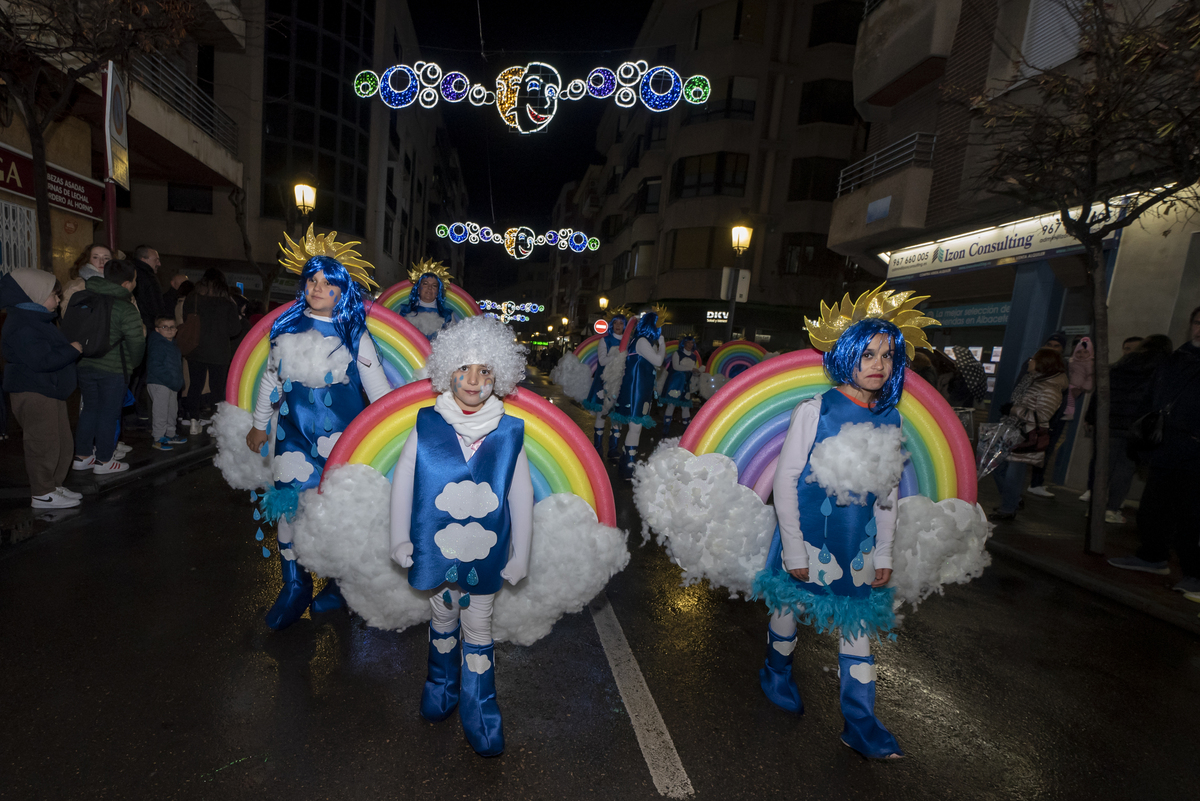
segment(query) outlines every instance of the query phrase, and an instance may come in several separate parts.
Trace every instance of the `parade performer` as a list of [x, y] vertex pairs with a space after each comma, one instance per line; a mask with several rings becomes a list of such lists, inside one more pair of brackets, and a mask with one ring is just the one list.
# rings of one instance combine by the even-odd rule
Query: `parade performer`
[[266, 618], [267, 625], [276, 630], [292, 625], [310, 605], [316, 613], [344, 607], [346, 603], [332, 578], [314, 599], [312, 575], [297, 563], [292, 547], [292, 530], [300, 492], [319, 485], [326, 458], [343, 430], [364, 407], [363, 391], [372, 403], [391, 390], [372, 339], [366, 328], [362, 286], [369, 290], [375, 286], [368, 273], [372, 266], [358, 258], [350, 243], [335, 243], [336, 234], [314, 235], [312, 226], [300, 244], [288, 239], [281, 262], [288, 271], [299, 274], [297, 301], [275, 320], [270, 332], [270, 353], [262, 378], [246, 443], [252, 452], [270, 451], [274, 485], [264, 493], [261, 505], [266, 520], [276, 523], [283, 588]]
[[413, 286], [408, 299], [399, 309], [399, 313], [419, 330], [432, 342], [437, 336], [439, 332], [453, 322], [453, 316], [445, 297], [445, 281], [449, 279], [449, 274], [444, 265], [432, 260], [425, 260], [415, 265], [410, 273]]
[[[605, 376], [607, 366], [621, 356], [620, 345], [627, 322], [626, 315], [615, 313], [609, 322], [609, 331], [597, 344], [597, 366], [589, 393], [581, 403], [583, 408], [595, 414], [594, 431], [594, 444], [598, 453], [603, 457], [603, 436], [605, 425], [606, 405], [610, 411], [613, 403], [608, 398], [612, 393], [606, 389]], [[608, 448], [610, 459], [616, 459], [619, 452], [620, 426], [614, 421], [611, 429]]]
[[393, 481], [391, 526], [392, 558], [407, 571], [412, 588], [428, 592], [432, 610], [429, 634], [428, 671], [420, 706], [421, 715], [432, 722], [445, 720], [457, 706], [465, 735], [472, 748], [482, 756], [497, 756], [504, 748], [501, 714], [496, 699], [492, 614], [494, 597], [505, 579], [514, 586], [526, 575], [530, 559], [534, 498], [523, 421], [506, 414], [502, 398], [512, 392], [524, 374], [525, 350], [499, 320], [476, 316], [445, 329], [434, 343], [427, 370], [435, 391], [441, 392], [433, 407], [421, 409], [396, 465]]
[[625, 451], [620, 466], [620, 475], [625, 478], [632, 478], [642, 429], [656, 424], [650, 414], [656, 377], [655, 370], [662, 365], [665, 357], [665, 342], [657, 323], [657, 313], [650, 311], [642, 314], [630, 338], [626, 356], [624, 374], [619, 395], [611, 414], [613, 424], [629, 424], [625, 442]]
[[690, 421], [693, 402], [691, 398], [691, 388], [693, 379], [700, 371], [694, 336], [684, 336], [679, 339], [677, 350], [671, 355], [669, 373], [665, 383], [659, 394], [660, 405], [665, 406], [665, 412], [663, 425], [665, 434], [669, 435], [673, 412], [676, 407], [680, 407], [682, 423], [685, 429]]

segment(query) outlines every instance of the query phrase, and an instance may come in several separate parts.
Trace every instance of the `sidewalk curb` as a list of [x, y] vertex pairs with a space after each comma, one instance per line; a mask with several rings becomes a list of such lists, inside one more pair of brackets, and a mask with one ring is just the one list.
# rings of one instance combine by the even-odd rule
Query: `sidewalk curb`
[[989, 539], [987, 547], [991, 552], [1017, 561], [1119, 603], [1188, 631], [1193, 634], [1200, 635], [1200, 616], [1180, 612], [1099, 579], [1090, 574], [1032, 554], [1008, 544]]
[[182, 469], [206, 461], [210, 461], [217, 451], [215, 439], [207, 444], [192, 448], [165, 459], [161, 456], [129, 470], [106, 479], [95, 479], [79, 481], [77, 489], [87, 497], [97, 496], [172, 470]]

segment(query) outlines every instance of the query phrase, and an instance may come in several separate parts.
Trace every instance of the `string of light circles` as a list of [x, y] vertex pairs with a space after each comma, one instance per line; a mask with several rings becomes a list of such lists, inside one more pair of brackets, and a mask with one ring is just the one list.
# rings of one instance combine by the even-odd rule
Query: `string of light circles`
[[599, 239], [594, 237], [589, 238], [585, 233], [568, 228], [549, 231], [543, 234], [538, 234], [528, 226], [511, 227], [502, 232], [473, 222], [457, 222], [436, 225], [435, 232], [439, 238], [448, 238], [456, 244], [468, 243], [473, 244], [486, 243], [501, 244], [514, 259], [526, 259], [537, 246], [550, 246], [579, 253], [598, 250], [600, 243]]
[[533, 303], [518, 304], [513, 301], [496, 302], [489, 300], [483, 300], [478, 302], [480, 308], [484, 315], [498, 319], [503, 323], [516, 322], [527, 322], [531, 318], [526, 315], [545, 311], [544, 305]]

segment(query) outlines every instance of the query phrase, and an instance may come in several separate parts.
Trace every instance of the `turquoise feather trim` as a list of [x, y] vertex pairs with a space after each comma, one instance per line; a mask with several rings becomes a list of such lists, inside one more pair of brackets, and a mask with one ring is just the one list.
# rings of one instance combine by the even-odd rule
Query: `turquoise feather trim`
[[798, 621], [814, 627], [821, 633], [839, 628], [843, 637], [856, 637], [867, 636], [878, 641], [886, 634], [888, 639], [895, 640], [896, 636], [890, 632], [895, 624], [893, 605], [895, 588], [874, 589], [864, 599], [831, 594], [816, 594], [785, 572], [765, 569], [758, 573], [753, 584], [751, 598], [763, 600], [772, 612], [791, 612]]
[[586, 410], [592, 412], [597, 413], [602, 411], [602, 404], [595, 401], [584, 400], [579, 404]]
[[282, 488], [269, 488], [263, 492], [260, 502], [260, 508], [265, 519], [271, 523], [276, 523], [282, 515], [290, 522], [294, 521], [298, 507], [299, 497], [299, 491], [293, 486], [289, 485]]
[[645, 427], [652, 427], [656, 425], [656, 421], [650, 415], [636, 416], [629, 416], [613, 412], [609, 417], [613, 424], [633, 424]]

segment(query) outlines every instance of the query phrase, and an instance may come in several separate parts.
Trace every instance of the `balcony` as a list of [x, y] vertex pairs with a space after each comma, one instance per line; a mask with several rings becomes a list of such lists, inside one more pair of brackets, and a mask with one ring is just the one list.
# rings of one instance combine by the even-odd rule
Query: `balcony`
[[884, 176], [913, 165], [931, 166], [936, 139], [936, 135], [932, 133], [917, 132], [843, 169], [839, 177], [837, 197], [847, 194]]
[[236, 158], [238, 151], [238, 127], [235, 121], [226, 113], [195, 83], [176, 67], [157, 53], [147, 54], [138, 53], [133, 59], [130, 66], [131, 77], [139, 82], [173, 109], [210, 136]]
[[875, 121], [886, 115], [885, 109], [892, 107], [942, 76], [953, 44], [961, 8], [961, 0], [876, 0], [866, 6], [866, 15], [860, 27], [853, 72], [855, 104], [858, 111], [867, 121]]

